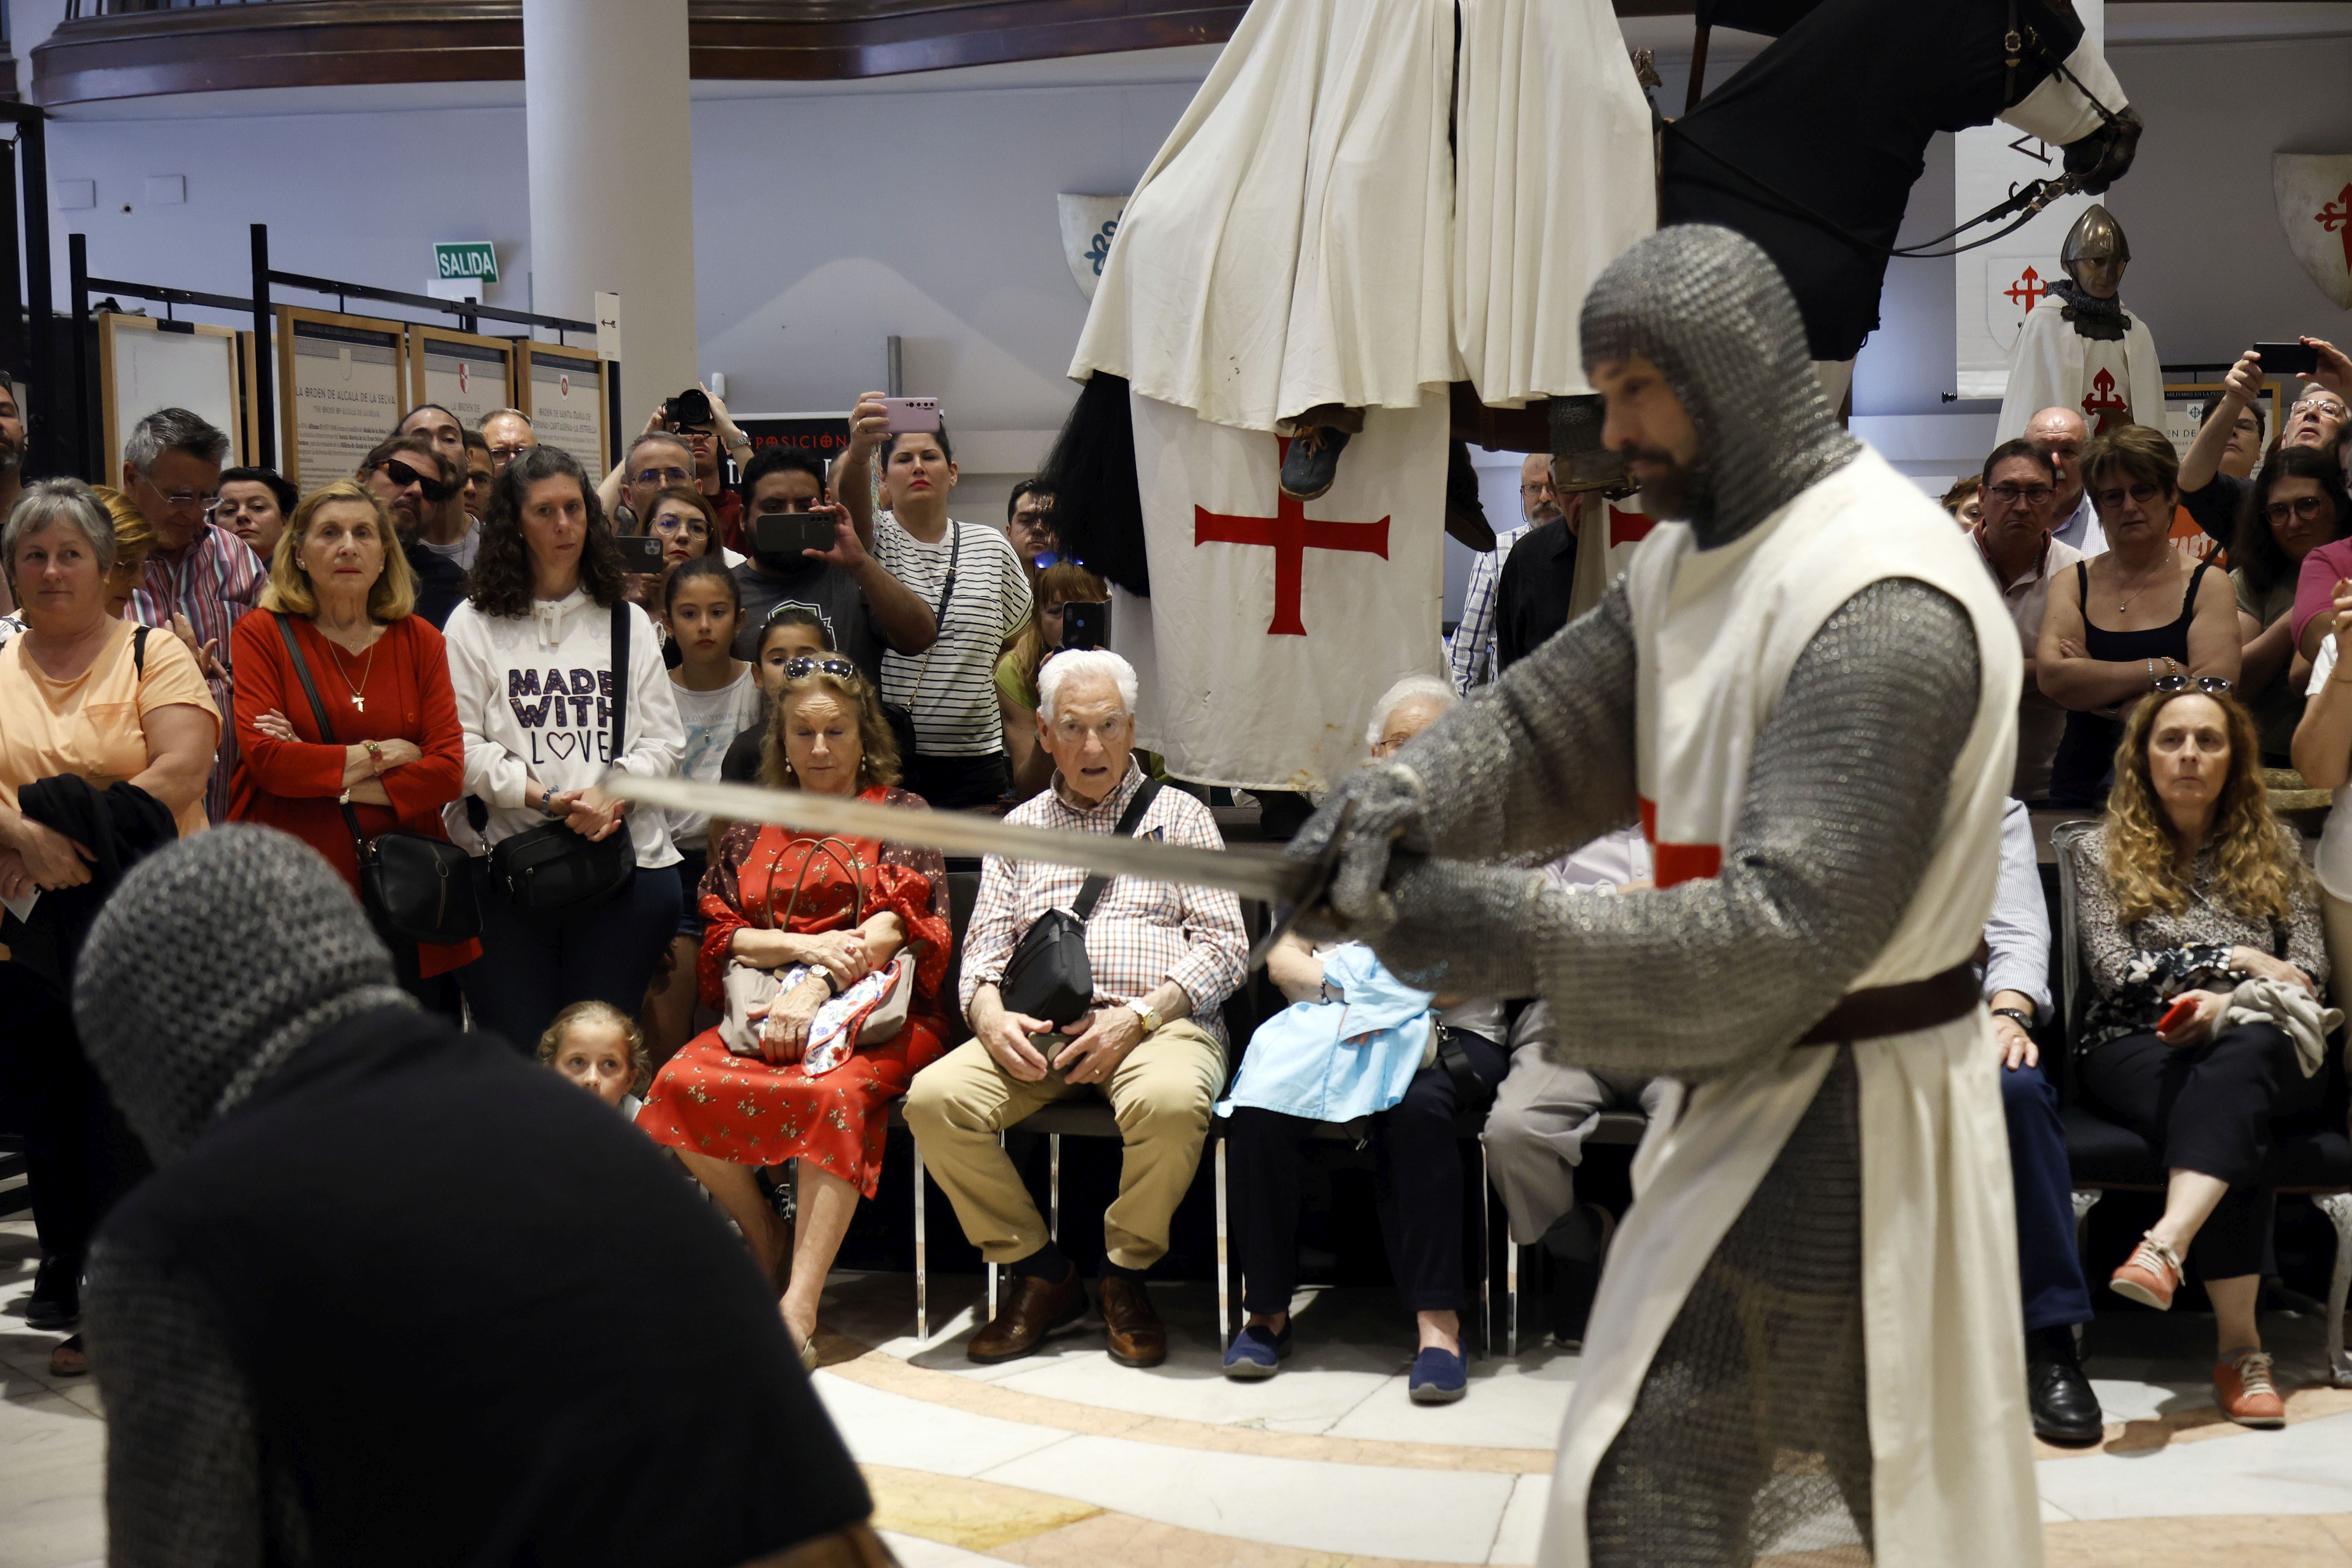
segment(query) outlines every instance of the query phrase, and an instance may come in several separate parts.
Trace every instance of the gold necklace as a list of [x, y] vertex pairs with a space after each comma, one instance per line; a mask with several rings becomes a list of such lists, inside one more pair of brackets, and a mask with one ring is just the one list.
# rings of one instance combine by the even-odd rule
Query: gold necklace
[[[2122, 596], [2118, 605], [2118, 615], [2127, 613], [2129, 602], [2155, 582], [2158, 574], [2152, 572], [2132, 588], [2130, 593]], [[2160, 568], [2173, 568], [2174, 563], [2168, 559], [2159, 563]], [[2168, 557], [2172, 553], [2169, 544], [2166, 546]]]
[[[350, 700], [356, 711], [364, 712], [364, 700], [361, 690], [369, 683], [372, 677], [373, 661], [383, 639], [381, 634], [370, 646], [361, 679], [356, 684], [352, 682], [340, 658], [331, 662], [351, 692]], [[348, 654], [348, 650], [321, 634], [321, 638], [330, 642], [338, 651]]]

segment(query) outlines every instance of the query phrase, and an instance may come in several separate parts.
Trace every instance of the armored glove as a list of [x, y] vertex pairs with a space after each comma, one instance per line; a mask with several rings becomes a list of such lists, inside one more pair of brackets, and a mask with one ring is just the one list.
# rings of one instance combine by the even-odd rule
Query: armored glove
[[1425, 851], [1429, 845], [1423, 818], [1428, 796], [1420, 775], [1401, 763], [1389, 762], [1356, 773], [1329, 796], [1292, 841], [1287, 851], [1295, 859], [1319, 860], [1328, 853], [1337, 857], [1324, 900], [1303, 915], [1298, 928], [1305, 935], [1371, 941], [1395, 922], [1397, 909], [1384, 888], [1393, 850]]

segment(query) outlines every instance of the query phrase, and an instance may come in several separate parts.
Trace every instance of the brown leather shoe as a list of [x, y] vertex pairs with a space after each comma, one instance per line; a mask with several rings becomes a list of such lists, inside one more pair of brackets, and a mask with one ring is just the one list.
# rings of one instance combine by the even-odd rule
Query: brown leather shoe
[[1082, 1317], [1087, 1306], [1086, 1291], [1074, 1264], [1064, 1280], [1051, 1283], [1028, 1275], [1013, 1274], [1008, 1297], [993, 1320], [970, 1341], [967, 1351], [969, 1360], [984, 1364], [1011, 1361], [1033, 1353], [1048, 1333]]
[[1109, 1275], [1098, 1284], [1097, 1300], [1106, 1325], [1108, 1353], [1114, 1361], [1131, 1367], [1151, 1367], [1163, 1363], [1167, 1353], [1166, 1330], [1150, 1304], [1146, 1289], [1118, 1275]]

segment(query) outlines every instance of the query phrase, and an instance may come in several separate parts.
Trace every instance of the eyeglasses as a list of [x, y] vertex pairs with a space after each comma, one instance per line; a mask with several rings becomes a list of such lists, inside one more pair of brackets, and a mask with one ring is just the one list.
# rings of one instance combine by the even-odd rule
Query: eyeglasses
[[2104, 489], [2096, 492], [2094, 499], [2096, 505], [2102, 508], [2113, 508], [2120, 505], [2126, 496], [2137, 505], [2146, 508], [2159, 500], [2164, 492], [2158, 485], [2143, 481], [2130, 486]]
[[2015, 505], [2023, 502], [2037, 505], [2048, 500], [2055, 495], [2054, 487], [2050, 485], [2020, 486], [2011, 482], [1985, 487], [1983, 493], [1986, 497], [1998, 499], [2007, 505]]
[[1522, 495], [1547, 495], [1554, 493], [1555, 486], [1549, 481], [1538, 481], [1522, 484], [1519, 488]]
[[2158, 693], [2176, 694], [2193, 689], [2210, 696], [2227, 695], [2233, 689], [2234, 682], [2229, 679], [2216, 676], [2193, 677], [2186, 674], [2172, 674], [2158, 678], [2153, 683], [2153, 689]]
[[2325, 496], [2310, 495], [2296, 498], [2291, 501], [2273, 502], [2264, 507], [2264, 515], [2273, 526], [2285, 523], [2291, 516], [2305, 521], [2317, 521], [2323, 514], [2323, 510], [2333, 510], [2332, 503]]
[[708, 524], [701, 517], [673, 512], [656, 517], [650, 525], [651, 531], [660, 533], [674, 534], [681, 532], [708, 536]]
[[142, 474], [139, 480], [159, 495], [171, 509], [183, 510], [194, 507], [208, 510], [215, 504], [215, 498], [210, 494], [188, 489], [163, 489]]
[[686, 468], [672, 468], [641, 469], [635, 476], [635, 482], [640, 485], [662, 485], [683, 484], [690, 482], [692, 476]]
[[819, 672], [841, 679], [855, 679], [858, 673], [856, 666], [850, 662], [837, 658], [820, 658], [805, 655], [793, 658], [783, 666], [784, 679], [796, 680]]
[[397, 488], [404, 489], [412, 485], [417, 486], [425, 500], [436, 503], [447, 500], [458, 487], [426, 476], [404, 462], [395, 459], [387, 459], [382, 466], [383, 471]]
[[2345, 404], [2333, 398], [2309, 398], [2291, 405], [2289, 413], [2291, 418], [2309, 413], [2316, 413], [2336, 420], [2346, 420], [2348, 412]]
[[532, 443], [518, 443], [514, 444], [497, 444], [490, 446], [488, 449], [494, 459], [503, 464], [525, 450], [531, 449]]

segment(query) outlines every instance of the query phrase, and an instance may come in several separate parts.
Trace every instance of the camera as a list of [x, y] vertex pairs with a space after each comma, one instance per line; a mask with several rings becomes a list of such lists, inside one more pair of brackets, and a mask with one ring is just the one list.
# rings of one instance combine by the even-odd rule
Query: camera
[[708, 395], [698, 386], [678, 394], [667, 400], [665, 411], [666, 421], [672, 426], [681, 428], [713, 425], [715, 421], [713, 410]]
[[751, 548], [756, 556], [800, 563], [804, 550], [832, 550], [837, 535], [832, 512], [760, 513], [751, 519]]
[[1062, 647], [1070, 649], [1099, 649], [1106, 646], [1110, 605], [1103, 601], [1072, 601], [1064, 605]]
[[625, 570], [632, 573], [656, 574], [662, 571], [665, 554], [663, 541], [654, 537], [644, 535], [618, 535], [614, 542], [620, 552]]
[[932, 397], [887, 397], [882, 400], [888, 421], [887, 429], [890, 434], [909, 433], [938, 433], [942, 427], [939, 399]]
[[2309, 375], [2317, 369], [2316, 348], [2298, 341], [2290, 342], [2256, 342], [2251, 345], [2252, 351], [2261, 354], [2261, 369], [2264, 375]]

